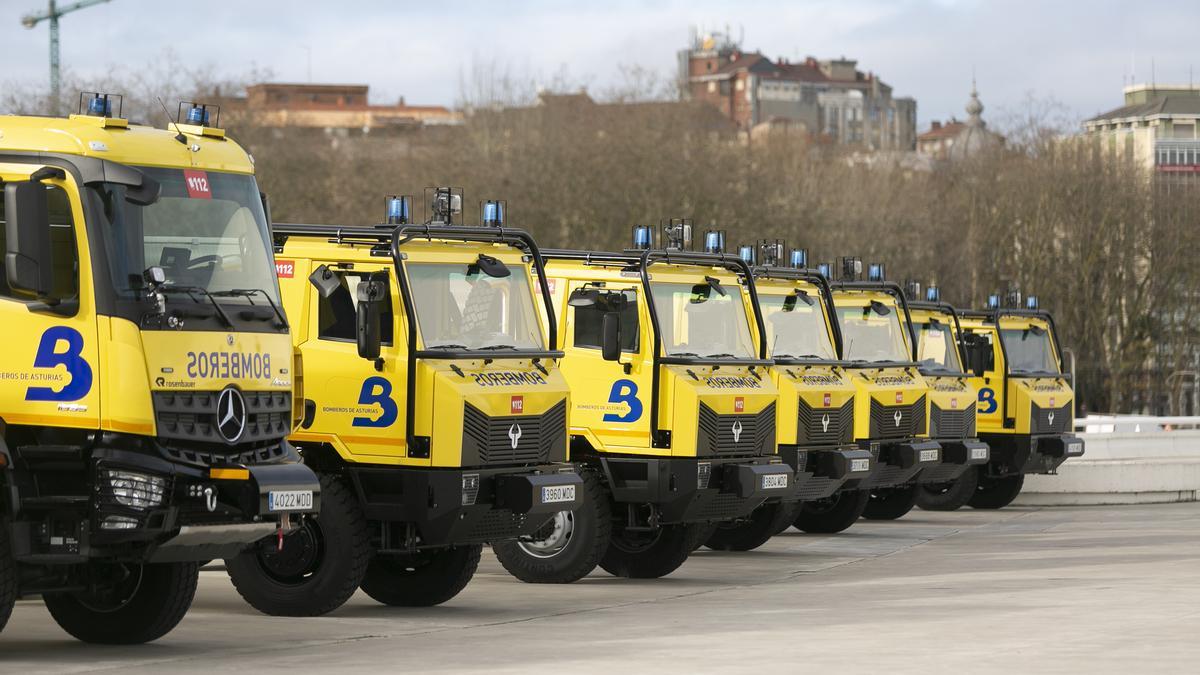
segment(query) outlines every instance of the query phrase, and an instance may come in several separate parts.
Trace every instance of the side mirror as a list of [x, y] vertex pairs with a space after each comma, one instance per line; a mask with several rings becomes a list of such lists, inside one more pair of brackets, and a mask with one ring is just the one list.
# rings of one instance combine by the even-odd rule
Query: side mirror
[[619, 361], [621, 352], [620, 337], [620, 315], [615, 312], [606, 312], [603, 316], [601, 330], [601, 346], [602, 358], [607, 361]]
[[5, 259], [7, 281], [10, 287], [17, 293], [49, 302], [53, 286], [53, 269], [47, 189], [39, 180], [6, 183], [4, 187], [7, 248]]
[[979, 336], [972, 334], [963, 335], [963, 349], [966, 362], [965, 367], [977, 377], [982, 377], [987, 369], [987, 358], [991, 348], [988, 342]]
[[381, 306], [387, 291], [386, 282], [372, 279], [360, 282], [357, 288], [356, 328], [357, 347], [358, 355], [363, 359], [373, 360], [379, 358], [381, 346]]

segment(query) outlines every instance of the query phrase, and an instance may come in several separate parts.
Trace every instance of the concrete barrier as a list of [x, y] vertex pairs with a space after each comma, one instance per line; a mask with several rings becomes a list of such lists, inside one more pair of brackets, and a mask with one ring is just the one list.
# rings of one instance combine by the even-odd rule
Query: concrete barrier
[[1069, 460], [1060, 467], [1057, 475], [1028, 475], [1022, 493], [1013, 504], [1023, 505], [1090, 505], [1200, 501], [1200, 430], [1157, 431], [1081, 434], [1086, 444], [1085, 457]]

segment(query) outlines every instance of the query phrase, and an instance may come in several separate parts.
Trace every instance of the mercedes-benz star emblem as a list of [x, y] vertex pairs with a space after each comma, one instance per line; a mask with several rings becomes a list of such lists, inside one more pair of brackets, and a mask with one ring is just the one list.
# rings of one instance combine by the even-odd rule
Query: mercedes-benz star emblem
[[512, 449], [516, 449], [519, 441], [522, 435], [522, 431], [519, 424], [514, 423], [510, 428], [508, 432], [508, 435], [511, 441], [511, 445]]
[[896, 411], [894, 417], [895, 426], [899, 428], [902, 418], [902, 411]]
[[731, 427], [735, 444], [737, 444], [740, 440], [740, 436], [743, 430], [742, 424], [739, 420], [735, 420]]
[[220, 393], [217, 402], [217, 429], [222, 438], [231, 445], [240, 439], [244, 432], [246, 424], [246, 407], [244, 399], [240, 392], [232, 387], [228, 387]]
[[226, 341], [228, 346], [233, 346], [235, 342], [235, 338], [233, 334], [227, 334]]
[[828, 414], [824, 414], [821, 420], [823, 428], [823, 432], [828, 432], [828, 428], [830, 423], [830, 419]]

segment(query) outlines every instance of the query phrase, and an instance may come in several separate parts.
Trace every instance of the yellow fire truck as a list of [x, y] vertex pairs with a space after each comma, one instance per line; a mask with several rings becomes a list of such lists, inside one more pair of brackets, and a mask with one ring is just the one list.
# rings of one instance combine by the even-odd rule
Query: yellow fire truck
[[320, 511], [275, 547], [269, 541], [227, 563], [237, 590], [261, 612], [280, 615], [319, 615], [339, 607], [359, 588], [378, 602], [399, 606], [429, 606], [450, 600], [468, 584], [480, 560], [481, 544], [533, 533], [557, 511], [581, 504], [581, 479], [566, 462], [568, 394], [552, 329], [548, 345], [534, 304], [548, 299], [533, 284], [546, 285], [537, 245], [527, 233], [503, 226], [504, 202], [484, 202], [480, 226], [463, 226], [461, 190], [431, 188], [426, 191], [429, 218], [410, 224], [411, 197], [389, 198], [387, 222], [379, 226], [275, 225], [274, 231], [284, 303], [295, 324], [294, 340], [305, 359], [307, 392], [303, 422], [293, 437], [307, 464], [319, 473], [325, 491]]
[[167, 130], [131, 124], [121, 117], [121, 96], [89, 92], [81, 96], [81, 112], [67, 119], [0, 116], [1, 237], [0, 319], [11, 337], [0, 358], [0, 609], [1, 628], [18, 597], [40, 595], [53, 618], [75, 638], [97, 643], [139, 643], [162, 637], [184, 617], [196, 589], [199, 562], [232, 555], [265, 536], [274, 541], [288, 530], [290, 517], [319, 507], [319, 483], [285, 439], [298, 417], [301, 376], [276, 284], [264, 197], [257, 188], [250, 157], [218, 127], [218, 107], [184, 102]]
[[1019, 292], [1010, 292], [1002, 308], [999, 294], [990, 295], [987, 310], [962, 312], [961, 319], [963, 348], [972, 386], [978, 389], [978, 429], [980, 437], [991, 449], [990, 461], [979, 469], [976, 488], [968, 503], [974, 508], [1001, 508], [1012, 502], [1021, 491], [1026, 473], [1052, 473], [1067, 459], [1084, 455], [1084, 441], [1072, 433], [1074, 418], [1074, 394], [1070, 375], [1064, 370], [1059, 337], [1052, 315], [1039, 308], [1036, 296], [1028, 296], [1023, 303]]
[[763, 334], [748, 265], [734, 255], [691, 252], [691, 221], [674, 220], [660, 224], [658, 246], [653, 245], [653, 228], [634, 227], [634, 249], [616, 253], [558, 250], [545, 252], [551, 294], [565, 356], [561, 368], [571, 388], [572, 459], [583, 469], [586, 488], [583, 507], [559, 514], [554, 523], [535, 536], [492, 546], [503, 565], [517, 577], [530, 582], [571, 582], [586, 575], [597, 565], [617, 576], [646, 578], [667, 575], [685, 561], [710, 523], [744, 517], [770, 497], [789, 493], [793, 470], [777, 458], [775, 443], [776, 389], [768, 373]]

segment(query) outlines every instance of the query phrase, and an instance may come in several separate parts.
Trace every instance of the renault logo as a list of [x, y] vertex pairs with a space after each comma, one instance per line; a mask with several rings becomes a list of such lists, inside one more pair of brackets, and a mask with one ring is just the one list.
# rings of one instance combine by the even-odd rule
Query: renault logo
[[830, 423], [830, 419], [828, 414], [824, 414], [821, 420], [823, 432], [827, 432]]
[[1055, 413], [1053, 412], [1049, 412], [1048, 415], [1048, 424], [1052, 426], [1054, 422]]
[[522, 431], [519, 424], [514, 423], [510, 428], [508, 432], [508, 435], [511, 441], [511, 445], [512, 449], [516, 449], [519, 441], [522, 435]]
[[896, 411], [894, 415], [894, 422], [896, 427], [899, 427], [902, 419], [902, 415], [903, 415], [901, 411]]
[[243, 434], [246, 426], [246, 407], [244, 399], [240, 392], [231, 386], [221, 391], [217, 401], [217, 429], [222, 438], [228, 443], [232, 444], [237, 442]]
[[742, 423], [738, 420], [735, 420], [731, 427], [735, 444], [739, 443], [741, 432], [742, 434], [743, 428]]

